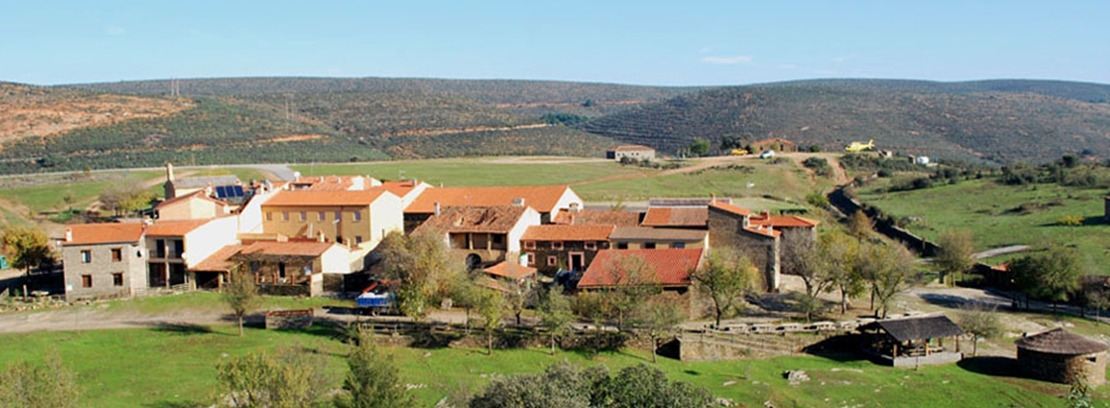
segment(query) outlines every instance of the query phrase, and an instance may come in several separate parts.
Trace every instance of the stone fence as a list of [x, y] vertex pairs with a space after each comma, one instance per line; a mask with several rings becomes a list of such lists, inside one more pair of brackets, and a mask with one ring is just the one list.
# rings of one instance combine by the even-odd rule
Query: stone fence
[[314, 309], [305, 309], [303, 310], [293, 310], [267, 311], [265, 314], [265, 325], [266, 329], [306, 329], [312, 325], [314, 316]]

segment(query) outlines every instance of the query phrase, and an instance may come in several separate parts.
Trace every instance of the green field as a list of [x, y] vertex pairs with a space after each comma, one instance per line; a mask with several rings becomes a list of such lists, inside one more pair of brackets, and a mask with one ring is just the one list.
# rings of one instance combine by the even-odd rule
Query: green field
[[[934, 239], [943, 231], [949, 229], [965, 229], [972, 232], [979, 250], [1015, 244], [1037, 245], [1052, 242], [1076, 247], [1090, 271], [1110, 276], [1110, 264], [1104, 262], [1110, 251], [1110, 224], [1102, 222], [1105, 191], [1100, 189], [1080, 189], [1052, 184], [1038, 184], [1023, 186], [1007, 186], [996, 183], [993, 179], [966, 180], [958, 184], [904, 192], [881, 193], [882, 185], [878, 184], [860, 190], [858, 196], [862, 202], [872, 205], [895, 217], [913, 217], [908, 229], [928, 239]], [[1081, 226], [1063, 226], [1058, 223], [1064, 216], [1076, 216], [1084, 219]]]
[[[46, 351], [58, 351], [66, 366], [76, 371], [82, 392], [81, 406], [190, 406], [211, 404], [218, 392], [215, 365], [221, 358], [283, 346], [295, 346], [326, 356], [328, 373], [337, 388], [345, 372], [345, 345], [334, 339], [329, 331], [318, 328], [303, 333], [249, 329], [245, 337], [237, 337], [233, 327], [170, 326], [143, 329], [109, 330], [1, 335], [0, 362], [24, 358], [39, 362]], [[1067, 387], [1008, 377], [992, 377], [954, 365], [908, 370], [877, 366], [865, 360], [803, 356], [759, 360], [701, 363], [686, 363], [662, 358], [657, 366], [673, 378], [708, 388], [716, 396], [729, 398], [752, 407], [769, 400], [777, 406], [847, 406], [877, 402], [890, 406], [919, 406], [926, 400], [929, 406], [1058, 406]], [[417, 386], [415, 392], [423, 406], [429, 406], [450, 393], [465, 390], [473, 392], [486, 385], [492, 375], [537, 372], [549, 364], [563, 360], [582, 365], [603, 364], [613, 370], [632, 364], [651, 362], [648, 353], [638, 350], [602, 354], [589, 359], [585, 353], [563, 352], [550, 356], [545, 349], [496, 350], [490, 357], [482, 350], [459, 348], [416, 348], [386, 347], [400, 367], [402, 381]], [[813, 380], [792, 388], [781, 375], [786, 370], [804, 370]], [[1108, 397], [1104, 391], [1097, 391], [1100, 398]]]
[[659, 171], [630, 166], [623, 166], [611, 161], [595, 161], [577, 162], [562, 158], [539, 161], [526, 159], [501, 161], [487, 158], [478, 160], [458, 159], [403, 161], [392, 161], [373, 163], [297, 165], [290, 167], [306, 176], [335, 175], [367, 175], [384, 180], [396, 180], [400, 178], [422, 180], [434, 186], [510, 186], [566, 184], [587, 181], [609, 176], [620, 175], [652, 174]]

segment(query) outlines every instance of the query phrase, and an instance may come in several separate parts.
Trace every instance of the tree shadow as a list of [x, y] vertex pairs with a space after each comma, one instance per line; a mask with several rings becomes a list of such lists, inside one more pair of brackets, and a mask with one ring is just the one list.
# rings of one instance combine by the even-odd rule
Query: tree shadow
[[159, 332], [186, 335], [211, 334], [217, 334], [229, 335], [226, 333], [219, 333], [214, 331], [208, 326], [196, 324], [173, 322], [157, 322], [153, 324], [153, 330]]
[[802, 351], [807, 354], [828, 359], [839, 362], [848, 362], [866, 360], [874, 361], [872, 357], [861, 351], [861, 346], [869, 344], [870, 340], [869, 336], [857, 333], [851, 333], [828, 337], [821, 341], [804, 347]]

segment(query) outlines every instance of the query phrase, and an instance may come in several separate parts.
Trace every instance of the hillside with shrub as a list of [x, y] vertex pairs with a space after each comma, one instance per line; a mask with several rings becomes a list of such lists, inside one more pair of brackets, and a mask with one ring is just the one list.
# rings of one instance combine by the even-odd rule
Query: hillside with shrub
[[824, 150], [839, 150], [852, 141], [874, 140], [878, 149], [964, 161], [1003, 164], [1021, 161], [1043, 163], [1070, 153], [1100, 159], [1110, 158], [1110, 85], [1055, 81], [1009, 80], [950, 83], [886, 80], [814, 80], [712, 89], [681, 96], [591, 120], [580, 129], [631, 143], [646, 144], [671, 153], [687, 147], [697, 138], [717, 141], [727, 137], [750, 141], [773, 137], [787, 138], [803, 146], [815, 145]]

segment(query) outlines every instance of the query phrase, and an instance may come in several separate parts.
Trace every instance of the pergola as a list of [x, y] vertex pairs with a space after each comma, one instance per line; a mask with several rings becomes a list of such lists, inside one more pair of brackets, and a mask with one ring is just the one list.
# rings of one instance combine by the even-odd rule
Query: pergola
[[[898, 319], [879, 320], [864, 326], [858, 330], [876, 335], [872, 347], [881, 355], [895, 359], [903, 357], [928, 357], [931, 353], [945, 352], [944, 343], [945, 338], [954, 338], [955, 352], [959, 352], [959, 336], [964, 334], [963, 330], [944, 315], [933, 315]], [[935, 346], [931, 344], [934, 339], [938, 340]]]

